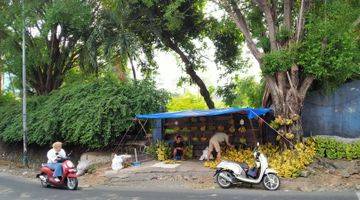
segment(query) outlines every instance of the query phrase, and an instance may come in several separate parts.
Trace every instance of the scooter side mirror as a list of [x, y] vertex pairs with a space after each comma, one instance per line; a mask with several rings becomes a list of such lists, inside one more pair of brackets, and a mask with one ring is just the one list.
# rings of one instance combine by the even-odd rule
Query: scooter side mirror
[[73, 151], [71, 151], [67, 156], [67, 157], [71, 157], [69, 156], [71, 155]]

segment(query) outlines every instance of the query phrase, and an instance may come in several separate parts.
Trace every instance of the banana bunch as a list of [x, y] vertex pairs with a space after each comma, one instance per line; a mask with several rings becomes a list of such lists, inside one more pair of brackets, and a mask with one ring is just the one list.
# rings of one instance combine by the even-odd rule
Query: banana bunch
[[216, 166], [220, 163], [217, 161], [206, 161], [204, 164], [204, 166], [212, 169], [216, 169]]
[[296, 114], [293, 114], [291, 117], [292, 120], [294, 121], [298, 121], [300, 118], [300, 116]]
[[238, 128], [238, 131], [242, 133], [246, 132], [246, 130], [245, 126], [240, 126], [242, 127]]
[[179, 161], [171, 160], [166, 160], [162, 162], [165, 164], [175, 164], [179, 163]]
[[290, 139], [290, 140], [294, 138], [294, 134], [289, 132], [290, 133], [285, 133], [285, 137], [288, 139]]
[[240, 137], [239, 141], [241, 145], [242, 144], [246, 144], [247, 141], [245, 137]]
[[200, 140], [199, 139], [197, 136], [193, 136], [195, 137], [192, 137], [192, 141], [196, 142]]
[[192, 159], [193, 157], [193, 145], [188, 145], [185, 149], [184, 156], [188, 159]]
[[162, 161], [163, 161], [167, 160], [170, 156], [171, 150], [169, 146], [164, 142], [159, 142], [157, 145], [156, 154], [157, 152], [157, 160]]

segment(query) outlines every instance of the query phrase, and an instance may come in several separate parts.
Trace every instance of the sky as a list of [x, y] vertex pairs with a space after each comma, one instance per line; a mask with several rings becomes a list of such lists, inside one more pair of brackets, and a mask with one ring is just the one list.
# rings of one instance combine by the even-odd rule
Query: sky
[[[156, 60], [159, 66], [158, 73], [155, 77], [157, 84], [158, 88], [162, 88], [170, 91], [182, 94], [186, 91], [189, 91], [193, 93], [198, 93], [198, 87], [194, 85], [194, 86], [185, 85], [181, 87], [178, 87], [177, 84], [181, 76], [189, 77], [179, 66], [179, 62], [177, 56], [172, 53], [166, 52], [156, 52]], [[206, 71], [197, 71], [199, 76], [201, 77], [207, 86], [222, 86], [229, 82], [229, 78], [220, 78], [219, 76], [222, 72], [213, 60], [205, 60], [204, 64], [206, 67]], [[245, 59], [249, 59], [249, 63], [250, 67], [245, 73], [240, 73], [241, 75], [248, 76], [255, 76], [257, 81], [260, 81], [261, 77], [260, 75], [261, 73], [260, 68], [258, 63], [249, 51], [247, 47], [243, 47], [243, 54], [242, 54]], [[214, 58], [214, 48], [210, 48], [204, 52], [207, 58]]]
[[[183, 77], [188, 77], [188, 75], [183, 71], [179, 65], [183, 65], [179, 59], [178, 56], [171, 52], [155, 51], [155, 59], [158, 64], [158, 73], [155, 77], [156, 82], [158, 88], [164, 89], [174, 93], [182, 94], [187, 91], [192, 93], [199, 94], [199, 88], [195, 85], [191, 86], [187, 84], [180, 87], [177, 86], [180, 78]], [[206, 59], [204, 59], [204, 66], [206, 66], [206, 71], [197, 71], [198, 74], [202, 79], [205, 83], [207, 87], [212, 86], [216, 87], [225, 85], [229, 81], [229, 77], [225, 78], [220, 78], [219, 76], [222, 72], [219, 68], [214, 61], [214, 55], [215, 49], [210, 40], [207, 40], [208, 48], [202, 53]], [[242, 54], [243, 58], [248, 59], [250, 68], [245, 72], [239, 74], [243, 76], [255, 76], [256, 80], [260, 81], [261, 77], [261, 73], [260, 68], [258, 63], [252, 55], [245, 44], [242, 48]], [[212, 16], [219, 19], [225, 14], [222, 10], [220, 10], [214, 3], [210, 2], [206, 5], [205, 13], [206, 11], [206, 16]], [[8, 87], [9, 84], [8, 75], [5, 75], [5, 87]], [[137, 74], [140, 75], [139, 68]]]
[[[185, 72], [180, 69], [179, 64], [181, 64], [178, 58], [174, 53], [164, 52], [156, 52], [156, 60], [159, 66], [158, 73], [155, 78], [158, 88], [162, 88], [167, 90], [173, 92], [181, 94], [187, 91], [194, 93], [199, 93], [196, 85], [192, 86], [186, 85], [178, 88], [177, 84], [181, 76], [188, 77]], [[229, 82], [229, 78], [218, 78], [221, 73], [213, 59], [207, 59], [203, 61], [206, 67], [206, 71], [197, 71], [198, 74], [203, 80], [207, 86], [222, 86]], [[256, 81], [260, 81], [261, 77], [261, 71], [258, 63], [252, 55], [245, 44], [242, 48], [242, 54], [243, 58], [248, 59], [250, 68], [244, 73], [240, 73], [241, 75], [246, 76], [255, 76]], [[218, 19], [220, 19], [225, 13], [220, 9], [213, 3], [209, 2], [206, 6], [205, 11], [207, 16], [212, 16]], [[215, 47], [211, 44], [210, 40], [206, 41], [210, 47], [203, 53], [206, 58], [214, 58]]]

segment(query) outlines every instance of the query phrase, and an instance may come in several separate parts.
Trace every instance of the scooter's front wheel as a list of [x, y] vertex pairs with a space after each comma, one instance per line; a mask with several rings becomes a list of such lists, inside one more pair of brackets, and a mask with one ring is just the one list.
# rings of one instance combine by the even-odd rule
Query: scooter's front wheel
[[43, 174], [39, 176], [42, 176], [42, 178], [40, 178], [40, 182], [42, 187], [45, 188], [49, 187], [48, 181], [46, 180], [48, 180], [48, 176], [45, 174]]
[[225, 178], [225, 177], [229, 177], [232, 175], [228, 172], [226, 171], [222, 171], [218, 173], [216, 177], [216, 180], [218, 184], [221, 188], [230, 188], [232, 184], [232, 183]]
[[76, 190], [78, 186], [78, 179], [76, 178], [67, 178], [67, 188], [70, 190]]
[[266, 189], [269, 190], [273, 191], [278, 189], [280, 185], [280, 181], [279, 177], [276, 174], [270, 173], [266, 175], [265, 175], [263, 179], [263, 184]]

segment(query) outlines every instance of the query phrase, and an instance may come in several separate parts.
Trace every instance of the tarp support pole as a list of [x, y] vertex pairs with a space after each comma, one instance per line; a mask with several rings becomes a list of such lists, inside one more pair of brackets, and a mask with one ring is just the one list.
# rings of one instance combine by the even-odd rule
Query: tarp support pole
[[161, 119], [156, 119], [155, 121], [154, 119], [153, 126], [152, 134], [153, 136], [153, 142], [159, 141], [163, 139], [163, 120]]

